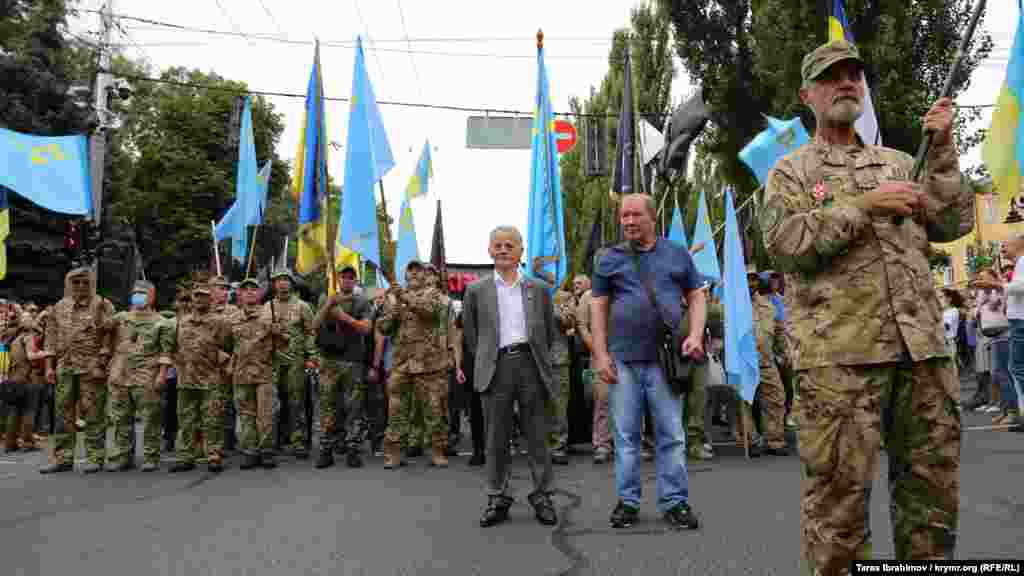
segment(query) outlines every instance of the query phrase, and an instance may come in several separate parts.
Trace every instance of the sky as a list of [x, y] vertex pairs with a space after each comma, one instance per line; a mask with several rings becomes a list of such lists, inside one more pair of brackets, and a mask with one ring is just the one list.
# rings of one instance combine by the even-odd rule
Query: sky
[[[607, 56], [613, 31], [627, 26], [635, 0], [522, 0], [512, 3], [474, 0], [355, 0], [340, 2], [297, 0], [178, 0], [172, 3], [147, 0], [112, 0], [114, 13], [191, 27], [249, 34], [250, 38], [198, 33], [122, 20], [111, 42], [125, 44], [127, 56], [148, 60], [156, 71], [171, 66], [185, 66], [246, 82], [251, 90], [305, 94], [312, 61], [314, 38], [320, 38], [325, 95], [347, 98], [351, 91], [355, 37], [362, 36], [369, 74], [378, 100], [495, 109], [532, 110], [536, 87], [536, 31], [544, 29], [545, 55], [554, 111], [567, 111], [570, 96], [584, 97], [601, 82], [608, 68]], [[447, 256], [451, 263], [488, 263], [487, 242], [489, 231], [499, 225], [516, 225], [526, 234], [530, 165], [530, 150], [472, 150], [465, 148], [467, 118], [473, 113], [384, 105], [380, 108], [397, 165], [383, 180], [388, 210], [397, 223], [402, 194], [426, 139], [431, 142], [434, 174], [429, 197], [412, 202], [421, 257], [428, 259], [437, 199], [442, 201]], [[991, 58], [973, 75], [970, 88], [957, 99], [960, 104], [992, 104], [1005, 76], [1006, 60], [1018, 19], [1017, 2], [990, 1], [984, 26], [993, 36], [996, 47]], [[304, 109], [303, 98], [268, 97], [287, 125], [277, 146], [278, 155], [289, 162], [295, 156]], [[329, 139], [343, 146], [346, 140], [348, 103], [328, 101], [326, 108]], [[85, 14], [70, 25], [75, 33], [87, 36], [100, 28], [98, 14]], [[338, 182], [343, 181], [344, 148], [330, 150], [327, 169]], [[693, 90], [678, 64], [672, 99], [678, 103]], [[964, 167], [980, 163], [980, 150], [971, 151], [961, 160]], [[83, 9], [99, 9], [105, 0], [83, 0]], [[289, 43], [260, 40], [255, 34], [288, 38]], [[987, 126], [992, 112], [988, 109], [980, 125]]]

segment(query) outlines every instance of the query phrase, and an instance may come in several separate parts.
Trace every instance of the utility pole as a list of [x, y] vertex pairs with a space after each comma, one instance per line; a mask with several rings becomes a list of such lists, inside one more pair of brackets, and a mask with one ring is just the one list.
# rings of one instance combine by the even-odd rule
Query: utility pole
[[[94, 93], [94, 106], [99, 122], [97, 127], [90, 136], [90, 172], [93, 216], [91, 225], [102, 234], [102, 210], [105, 158], [108, 131], [114, 118], [109, 105], [109, 93], [113, 84], [113, 79], [110, 73], [111, 59], [110, 46], [113, 23], [113, 0], [107, 0], [100, 15], [102, 36], [98, 50], [97, 69]], [[98, 272], [99, 254], [93, 254], [94, 272]], [[96, 246], [89, 246], [95, 250]]]

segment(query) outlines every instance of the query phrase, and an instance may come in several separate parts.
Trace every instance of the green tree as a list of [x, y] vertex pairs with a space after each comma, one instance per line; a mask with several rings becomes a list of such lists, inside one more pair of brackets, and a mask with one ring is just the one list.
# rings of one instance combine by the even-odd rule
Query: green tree
[[[802, 57], [827, 39], [826, 19], [831, 2], [814, 0], [659, 0], [659, 5], [670, 14], [675, 33], [676, 49], [690, 78], [702, 87], [713, 118], [700, 147], [720, 165], [728, 183], [736, 187], [739, 204], [757, 187], [751, 172], [738, 160], [738, 152], [766, 125], [763, 114], [788, 118], [798, 114], [811, 132], [814, 126], [813, 116], [799, 100]], [[967, 0], [846, 0], [846, 11], [858, 48], [868, 63], [867, 75], [885, 146], [913, 153], [921, 139], [920, 119], [941, 91], [974, 2]], [[979, 29], [968, 48], [964, 65], [954, 84], [954, 96], [966, 89], [971, 74], [992, 50], [992, 38]], [[962, 151], [978, 143], [982, 133], [969, 131], [967, 123], [978, 118], [981, 111], [960, 109], [956, 126], [957, 140]]]

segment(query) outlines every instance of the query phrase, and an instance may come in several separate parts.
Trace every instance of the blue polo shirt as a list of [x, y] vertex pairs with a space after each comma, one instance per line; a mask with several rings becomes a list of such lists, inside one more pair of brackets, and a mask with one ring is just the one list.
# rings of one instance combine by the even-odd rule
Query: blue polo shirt
[[[634, 254], [628, 249], [618, 245], [609, 249], [601, 258], [594, 273], [592, 291], [594, 297], [609, 297], [610, 307], [608, 346], [613, 357], [622, 362], [657, 362], [657, 329], [660, 321], [658, 314], [651, 305], [649, 295], [634, 263]], [[683, 246], [659, 237], [653, 250], [638, 253], [640, 274], [653, 277], [653, 286], [662, 317], [677, 331], [680, 326], [684, 294], [700, 287], [700, 279], [689, 253]]]

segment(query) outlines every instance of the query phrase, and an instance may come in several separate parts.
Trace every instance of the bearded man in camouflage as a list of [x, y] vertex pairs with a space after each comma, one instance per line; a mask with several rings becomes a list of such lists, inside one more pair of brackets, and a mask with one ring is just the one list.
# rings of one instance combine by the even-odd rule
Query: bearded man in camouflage
[[869, 497], [878, 469], [880, 444], [884, 440], [888, 453], [892, 519], [896, 559], [952, 559], [958, 523], [961, 428], [959, 416], [959, 385], [943, 337], [941, 312], [928, 261], [929, 242], [951, 242], [973, 228], [973, 192], [962, 185], [952, 133], [953, 111], [950, 99], [938, 100], [923, 118], [922, 125], [933, 137], [923, 184], [911, 182], [913, 159], [903, 152], [862, 143], [853, 126], [864, 109], [863, 61], [854, 46], [837, 41], [817, 48], [803, 59], [801, 99], [814, 113], [818, 125], [814, 140], [778, 162], [768, 177], [762, 223], [767, 249], [787, 275], [786, 303], [793, 334], [792, 358], [799, 390], [799, 447], [803, 473], [801, 505], [802, 554], [808, 574], [849, 575], [852, 560], [871, 558]]

